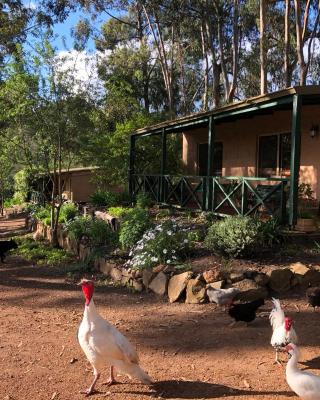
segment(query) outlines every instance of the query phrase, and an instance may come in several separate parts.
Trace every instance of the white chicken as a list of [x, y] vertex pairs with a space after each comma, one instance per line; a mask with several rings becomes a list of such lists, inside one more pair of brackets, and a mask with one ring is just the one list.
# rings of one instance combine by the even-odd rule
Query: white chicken
[[298, 344], [298, 338], [296, 333], [293, 327], [293, 322], [291, 318], [285, 316], [284, 312], [281, 307], [279, 299], [272, 299], [274, 306], [271, 312], [269, 317], [273, 332], [271, 339], [271, 344], [276, 351], [275, 363], [281, 364], [278, 358], [278, 352], [289, 343]]
[[284, 348], [289, 353], [291, 357], [288, 362], [286, 368], [286, 379], [288, 384], [293, 391], [303, 400], [320, 400], [320, 377], [313, 374], [309, 372], [303, 371], [297, 368], [297, 363], [299, 359], [299, 349], [295, 344], [291, 343]]
[[78, 331], [78, 339], [81, 347], [87, 357], [93, 368], [94, 380], [89, 388], [80, 392], [90, 396], [94, 391], [95, 385], [100, 376], [99, 370], [107, 364], [110, 365], [110, 376], [109, 381], [105, 383], [109, 385], [115, 382], [113, 371], [114, 366], [118, 371], [127, 375], [131, 378], [136, 378], [145, 384], [153, 383], [151, 379], [139, 366], [139, 359], [135, 349], [125, 337], [113, 326], [101, 317], [96, 309], [92, 298], [94, 289], [94, 285], [92, 281], [83, 279], [81, 282], [82, 288], [85, 298], [85, 306], [83, 318]]

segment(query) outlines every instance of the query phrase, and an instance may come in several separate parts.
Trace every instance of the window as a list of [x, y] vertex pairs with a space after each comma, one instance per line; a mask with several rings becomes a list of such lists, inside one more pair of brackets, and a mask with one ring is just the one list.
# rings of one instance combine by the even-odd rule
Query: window
[[291, 148], [291, 134], [278, 134], [276, 135], [260, 136], [259, 139], [258, 164], [258, 175], [264, 177], [282, 175], [288, 175], [290, 172]]
[[[208, 143], [204, 143], [202, 144], [198, 144], [198, 174], [201, 176], [207, 176], [208, 156]], [[221, 176], [222, 174], [223, 149], [223, 145], [222, 142], [215, 142], [214, 146], [213, 167], [212, 176]]]

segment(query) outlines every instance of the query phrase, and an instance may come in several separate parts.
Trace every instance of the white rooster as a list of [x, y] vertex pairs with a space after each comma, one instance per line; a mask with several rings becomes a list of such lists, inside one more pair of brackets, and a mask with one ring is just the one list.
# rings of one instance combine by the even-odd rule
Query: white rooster
[[96, 383], [100, 376], [99, 370], [107, 364], [110, 365], [110, 377], [107, 383], [109, 385], [115, 382], [113, 372], [114, 367], [119, 371], [127, 375], [131, 378], [136, 378], [145, 384], [153, 383], [151, 379], [139, 366], [139, 359], [135, 349], [123, 335], [113, 326], [101, 317], [96, 309], [92, 298], [94, 289], [94, 285], [92, 281], [83, 279], [81, 282], [82, 289], [85, 297], [85, 306], [83, 318], [78, 331], [78, 339], [81, 347], [87, 357], [93, 368], [94, 380], [89, 388], [80, 392], [88, 395], [92, 394]]
[[269, 317], [273, 332], [271, 339], [271, 344], [276, 351], [275, 363], [281, 364], [278, 358], [278, 352], [289, 343], [297, 344], [298, 340], [297, 335], [293, 327], [293, 322], [291, 318], [285, 316], [284, 312], [281, 307], [279, 299], [272, 299], [274, 306], [271, 312]]
[[320, 400], [320, 377], [313, 374], [309, 372], [303, 371], [297, 368], [297, 363], [299, 359], [299, 349], [295, 344], [291, 343], [284, 348], [289, 353], [291, 357], [288, 362], [286, 368], [286, 379], [288, 384], [293, 391], [303, 400]]

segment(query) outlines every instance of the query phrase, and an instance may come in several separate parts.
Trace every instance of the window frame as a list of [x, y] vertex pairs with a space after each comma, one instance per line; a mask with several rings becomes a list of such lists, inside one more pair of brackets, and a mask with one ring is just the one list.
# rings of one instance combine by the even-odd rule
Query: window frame
[[283, 173], [284, 171], [288, 171], [287, 169], [284, 169], [280, 167], [281, 155], [281, 148], [280, 150], [281, 139], [280, 139], [282, 135], [289, 135], [291, 139], [291, 132], [287, 130], [286, 131], [276, 132], [272, 132], [260, 134], [257, 135], [256, 156], [256, 168], [257, 176], [262, 176], [259, 165], [260, 163], [260, 139], [261, 137], [272, 136], [277, 136], [277, 159], [276, 174], [267, 176], [268, 177], [275, 177], [279, 178], [286, 177], [291, 174], [290, 173], [290, 168], [289, 168], [289, 173]]

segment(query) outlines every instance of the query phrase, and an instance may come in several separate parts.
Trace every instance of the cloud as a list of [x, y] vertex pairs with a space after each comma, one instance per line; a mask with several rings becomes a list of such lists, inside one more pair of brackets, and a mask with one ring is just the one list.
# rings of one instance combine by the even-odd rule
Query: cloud
[[55, 59], [55, 68], [61, 79], [62, 79], [72, 86], [75, 93], [84, 91], [98, 96], [103, 94], [104, 92], [103, 84], [98, 75], [98, 61], [105, 55], [102, 53], [91, 53], [84, 51], [70, 50], [72, 51], [60, 51]]

